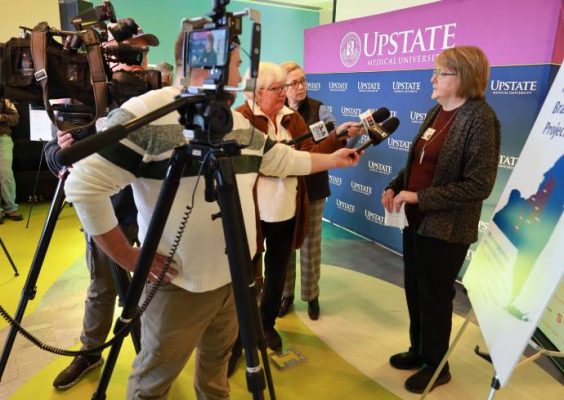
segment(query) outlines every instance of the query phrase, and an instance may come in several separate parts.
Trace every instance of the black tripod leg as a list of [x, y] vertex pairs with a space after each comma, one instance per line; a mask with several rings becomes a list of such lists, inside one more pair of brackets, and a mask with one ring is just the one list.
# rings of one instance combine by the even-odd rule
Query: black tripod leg
[[[131, 281], [131, 276], [128, 272], [112, 261], [110, 264], [110, 267], [115, 287], [118, 294], [120, 305], [123, 307], [128, 289]], [[140, 335], [140, 321], [136, 320], [133, 325], [131, 329], [131, 335], [133, 343], [136, 353], [140, 353], [139, 352], [141, 348]]]
[[245, 351], [247, 366], [246, 376], [248, 389], [252, 394], [254, 399], [264, 399], [265, 377], [258, 358], [257, 345], [257, 328], [255, 324], [255, 315], [253, 315], [253, 303], [256, 310], [256, 297], [251, 295], [248, 289], [248, 274], [251, 269], [251, 260], [238, 191], [232, 164], [230, 158], [218, 158], [219, 166], [215, 172], [215, 178], [217, 185], [217, 199], [221, 212], [224, 233], [239, 324], [241, 342]]
[[4, 243], [0, 237], [0, 244], [11, 266], [14, 271], [15, 275], [15, 276], [19, 276], [19, 273]]
[[[63, 176], [58, 183], [54, 197], [46, 219], [30, 269], [14, 318], [19, 324], [22, 320], [28, 301], [34, 299], [37, 290], [36, 285], [43, 262], [55, 228], [56, 223], [64, 201], [64, 186], [65, 176]], [[5, 369], [17, 332], [16, 328], [12, 326], [7, 336], [2, 355], [0, 359], [0, 381]]]
[[[175, 150], [158, 198], [139, 257], [126, 297], [122, 313], [115, 325], [114, 332], [117, 332], [134, 317], [138, 309], [138, 303], [144, 289], [153, 259], [155, 255], [171, 209], [187, 160], [184, 150]], [[93, 400], [102, 400], [106, 398], [105, 394], [123, 342], [124, 337], [117, 337], [110, 351], [96, 390], [92, 397]]]

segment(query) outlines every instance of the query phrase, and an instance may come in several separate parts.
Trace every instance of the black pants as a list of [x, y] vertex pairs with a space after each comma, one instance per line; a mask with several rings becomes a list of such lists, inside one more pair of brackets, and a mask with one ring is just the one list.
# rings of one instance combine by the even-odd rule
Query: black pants
[[410, 320], [410, 332], [411, 350], [420, 353], [425, 363], [437, 367], [448, 349], [452, 323], [453, 299], [455, 295], [454, 282], [463, 264], [469, 245], [451, 243], [438, 239], [418, 235], [413, 227], [409, 227], [403, 230], [403, 243], [405, 286], [405, 290]]
[[268, 330], [273, 329], [280, 306], [286, 275], [287, 267], [292, 250], [291, 246], [292, 244], [295, 221], [295, 218], [286, 221], [271, 223], [261, 221], [262, 232], [266, 242], [266, 249], [264, 259], [264, 272], [265, 280], [260, 305], [260, 312], [263, 329]]

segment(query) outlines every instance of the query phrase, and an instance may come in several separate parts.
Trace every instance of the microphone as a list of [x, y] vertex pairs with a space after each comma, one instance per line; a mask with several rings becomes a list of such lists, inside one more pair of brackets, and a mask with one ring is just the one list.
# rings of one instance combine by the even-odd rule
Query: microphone
[[367, 129], [370, 139], [355, 150], [359, 154], [364, 150], [372, 145], [377, 145], [383, 141], [397, 129], [400, 123], [399, 119], [395, 117], [392, 117], [380, 125], [378, 123]]
[[287, 145], [295, 145], [300, 143], [312, 137], [316, 143], [324, 139], [329, 136], [331, 132], [335, 129], [335, 124], [331, 121], [326, 123], [322, 121], [319, 121], [309, 126], [309, 132], [298, 136], [286, 142]]
[[[390, 111], [386, 107], [382, 107], [376, 110], [369, 109], [359, 115], [360, 121], [365, 130], [368, 131], [375, 125], [379, 123], [384, 121], [390, 117]], [[348, 129], [345, 129], [338, 135], [339, 137], [344, 136], [348, 134]]]
[[[325, 124], [322, 120], [309, 126], [310, 132], [306, 133], [286, 142], [289, 145], [296, 145], [309, 138], [313, 138], [316, 143], [328, 137], [335, 128], [334, 123], [330, 121]], [[379, 123], [389, 118], [390, 112], [387, 108], [382, 107], [376, 110], [369, 109], [359, 115], [360, 122], [367, 131]], [[344, 129], [343, 131], [337, 134], [338, 139], [347, 135], [348, 135], [348, 129]]]

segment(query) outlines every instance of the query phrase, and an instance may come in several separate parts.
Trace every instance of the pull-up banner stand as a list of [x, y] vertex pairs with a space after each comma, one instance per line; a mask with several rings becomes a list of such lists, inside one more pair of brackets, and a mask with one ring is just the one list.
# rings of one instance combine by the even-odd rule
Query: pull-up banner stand
[[506, 384], [536, 327], [552, 295], [558, 287], [564, 272], [564, 69], [561, 67], [520, 155], [519, 160], [498, 202], [486, 233], [482, 238], [463, 280], [487, 345], [501, 386]]

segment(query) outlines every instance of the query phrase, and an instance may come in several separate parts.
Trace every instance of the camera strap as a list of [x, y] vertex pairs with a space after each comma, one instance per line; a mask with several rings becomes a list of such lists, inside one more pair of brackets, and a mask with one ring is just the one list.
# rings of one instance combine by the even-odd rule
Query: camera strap
[[79, 124], [75, 122], [63, 121], [59, 121], [55, 116], [49, 98], [47, 64], [47, 46], [50, 39], [48, 35], [49, 27], [46, 23], [40, 23], [32, 30], [31, 37], [31, 51], [35, 73], [34, 74], [35, 79], [41, 86], [42, 90], [44, 106], [51, 121], [62, 131], [79, 130], [84, 129], [95, 123], [97, 119], [105, 115], [107, 104], [107, 82], [98, 39], [85, 34], [86, 40], [85, 40], [88, 50], [87, 57], [90, 70], [90, 77], [93, 89], [96, 110], [95, 115], [91, 121], [85, 124]]

